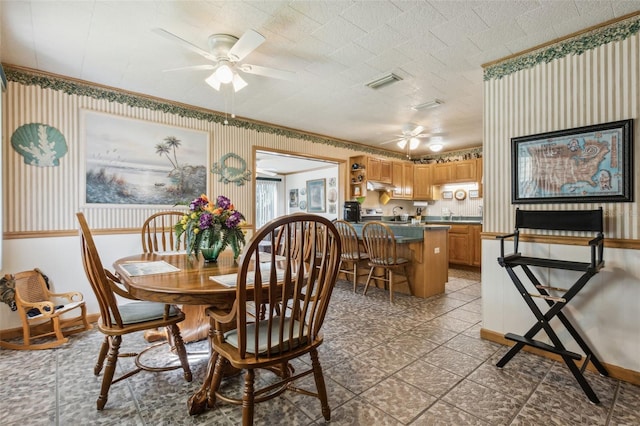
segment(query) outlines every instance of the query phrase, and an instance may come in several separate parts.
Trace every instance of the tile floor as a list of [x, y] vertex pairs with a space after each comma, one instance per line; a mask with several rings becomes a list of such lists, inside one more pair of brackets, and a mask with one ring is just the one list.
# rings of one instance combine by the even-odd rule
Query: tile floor
[[[390, 306], [387, 292], [374, 288], [365, 296], [352, 293], [350, 283], [339, 282], [334, 293], [330, 312], [325, 322], [325, 341], [320, 351], [332, 412], [331, 425], [534, 425], [640, 425], [640, 387], [587, 372], [587, 378], [602, 401], [601, 405], [591, 404], [563, 364], [522, 352], [501, 370], [494, 366], [506, 348], [479, 338], [481, 316], [480, 285], [477, 274], [452, 271], [445, 294], [425, 300], [399, 295], [394, 306]], [[91, 374], [102, 336], [94, 330], [73, 336], [65, 347], [44, 351], [22, 351], [0, 350], [0, 425], [234, 425], [240, 423], [241, 409], [225, 403], [199, 416], [188, 416], [186, 405], [187, 398], [200, 385], [206, 365], [206, 359], [192, 361], [193, 383], [185, 383], [180, 370], [157, 374], [143, 372], [112, 386], [105, 411], [96, 411], [95, 406], [101, 379]], [[323, 423], [318, 400], [294, 393], [287, 393], [256, 408], [256, 425], [310, 425]], [[124, 339], [123, 348], [135, 349], [144, 344], [141, 335]], [[206, 347], [206, 341], [189, 344], [191, 350]], [[227, 380], [224, 386], [234, 386], [239, 378]]]

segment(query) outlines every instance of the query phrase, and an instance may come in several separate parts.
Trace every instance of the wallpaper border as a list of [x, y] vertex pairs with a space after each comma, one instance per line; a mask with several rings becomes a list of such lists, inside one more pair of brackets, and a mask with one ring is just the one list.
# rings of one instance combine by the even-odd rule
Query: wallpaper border
[[102, 87], [86, 82], [10, 65], [4, 64], [6, 75], [8, 81], [30, 86], [38, 86], [44, 89], [49, 89], [62, 92], [71, 95], [84, 96], [95, 99], [108, 101], [126, 105], [135, 108], [142, 108], [176, 115], [182, 117], [222, 124], [228, 119], [227, 125], [258, 132], [270, 134], [353, 150], [359, 152], [381, 155], [392, 158], [403, 159], [403, 154], [374, 148], [366, 145], [319, 136], [290, 129], [260, 123], [240, 118], [230, 118], [220, 113], [213, 111], [176, 103], [143, 95], [107, 87]]
[[578, 55], [608, 43], [623, 40], [634, 35], [640, 31], [640, 15], [637, 13], [630, 17], [605, 26], [594, 29], [559, 42], [494, 64], [489, 65], [484, 68], [484, 81], [501, 78], [521, 70], [532, 68], [538, 64], [545, 63], [570, 55]]

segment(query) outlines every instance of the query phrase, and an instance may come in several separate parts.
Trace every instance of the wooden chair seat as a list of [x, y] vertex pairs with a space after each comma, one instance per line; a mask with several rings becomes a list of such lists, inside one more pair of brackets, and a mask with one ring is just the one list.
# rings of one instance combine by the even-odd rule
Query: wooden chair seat
[[[67, 343], [69, 335], [91, 329], [86, 316], [86, 307], [81, 292], [52, 293], [49, 289], [43, 275], [38, 269], [18, 273], [8, 278], [15, 282], [15, 305], [22, 321], [23, 335], [23, 343], [0, 341], [0, 346], [8, 349], [27, 350], [49, 349]], [[55, 339], [37, 343], [31, 343], [36, 339], [51, 338]], [[70, 312], [79, 311], [77, 315], [71, 317]]]

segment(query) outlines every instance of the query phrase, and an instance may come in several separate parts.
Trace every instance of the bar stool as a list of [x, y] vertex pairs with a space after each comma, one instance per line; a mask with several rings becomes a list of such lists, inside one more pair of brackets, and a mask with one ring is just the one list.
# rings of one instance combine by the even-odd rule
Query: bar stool
[[[410, 259], [397, 256], [396, 238], [391, 228], [380, 222], [369, 222], [362, 228], [362, 235], [369, 258], [368, 264], [371, 268], [365, 285], [364, 294], [366, 294], [371, 280], [381, 281], [388, 285], [390, 296], [390, 303], [393, 303], [393, 293], [399, 271], [405, 279], [401, 282], [406, 282], [409, 289], [410, 294], [412, 294], [408, 268], [410, 264]], [[382, 275], [374, 275], [377, 270], [382, 270]]]
[[342, 220], [336, 220], [335, 224], [340, 236], [342, 244], [342, 251], [339, 272], [344, 273], [347, 279], [351, 276], [353, 277], [353, 291], [356, 292], [358, 280], [358, 277], [367, 274], [366, 270], [359, 274], [359, 271], [364, 271], [360, 267], [364, 261], [368, 260], [369, 256], [367, 252], [361, 249], [357, 234], [354, 227], [349, 222]]

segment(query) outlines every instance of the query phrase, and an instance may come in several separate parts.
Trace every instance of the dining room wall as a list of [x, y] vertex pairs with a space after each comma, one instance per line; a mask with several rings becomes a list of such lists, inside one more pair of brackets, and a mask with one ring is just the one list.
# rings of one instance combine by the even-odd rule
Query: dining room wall
[[[231, 119], [228, 126], [224, 124], [225, 114], [187, 106], [76, 80], [5, 65], [8, 82], [6, 91], [2, 93], [2, 128], [3, 252], [2, 275], [39, 267], [50, 277], [57, 291], [76, 290], [83, 292], [88, 301], [89, 313], [96, 313], [98, 309], [80, 263], [80, 249], [75, 212], [83, 212], [99, 243], [99, 249], [105, 267], [109, 268], [115, 259], [141, 251], [139, 230], [146, 217], [158, 211], [176, 209], [172, 206], [91, 204], [85, 202], [84, 171], [84, 115], [86, 111], [203, 132], [207, 135], [209, 144], [206, 161], [208, 170], [226, 154], [233, 153], [246, 162], [248, 170], [252, 169], [254, 150], [259, 147], [278, 152], [298, 153], [305, 156], [334, 160], [338, 165], [338, 189], [343, 193], [344, 158], [372, 152], [360, 145], [239, 119]], [[21, 155], [8, 143], [16, 129], [28, 123], [39, 123], [58, 129], [65, 138], [68, 150], [59, 160], [59, 166], [39, 167], [26, 163]], [[255, 204], [253, 170], [249, 180], [240, 185], [233, 181], [224, 181], [219, 174], [207, 173], [207, 192], [209, 196], [226, 195], [247, 218], [246, 231], [252, 233]], [[20, 326], [19, 317], [4, 304], [0, 304], [0, 330]], [[385, 156], [385, 151], [374, 150], [376, 155]]]
[[[504, 270], [496, 260], [500, 255], [500, 244], [495, 235], [512, 233], [516, 208], [531, 210], [574, 210], [604, 208], [605, 266], [586, 286], [563, 311], [576, 322], [599, 357], [624, 379], [640, 383], [640, 334], [637, 326], [640, 322], [640, 271], [637, 260], [640, 248], [640, 218], [639, 214], [640, 176], [637, 167], [640, 162], [640, 151], [637, 147], [640, 139], [640, 34], [637, 29], [640, 19], [637, 15], [632, 21], [592, 31], [555, 44], [514, 56], [485, 68], [484, 101], [484, 210], [482, 252], [482, 288], [483, 336], [499, 341], [505, 332], [524, 333], [535, 320]], [[635, 140], [632, 202], [606, 203], [600, 202], [568, 203], [513, 204], [511, 200], [511, 167], [512, 151], [511, 138], [620, 120], [635, 119], [632, 131]], [[547, 241], [521, 243], [519, 251], [543, 257], [589, 262], [588, 247], [581, 247], [562, 237], [584, 236], [565, 233], [550, 233]], [[567, 287], [577, 279], [575, 272], [535, 268], [535, 273], [543, 282], [554, 286]], [[570, 351], [582, 352], [575, 342], [554, 321], [554, 326]], [[507, 241], [505, 253], [513, 251], [512, 242]]]

